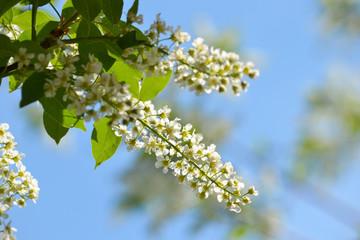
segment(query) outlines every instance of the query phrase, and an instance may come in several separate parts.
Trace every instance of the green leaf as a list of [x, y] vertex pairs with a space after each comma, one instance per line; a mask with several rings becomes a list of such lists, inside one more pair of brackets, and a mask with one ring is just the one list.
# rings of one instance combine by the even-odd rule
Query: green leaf
[[[106, 45], [104, 45], [104, 43], [100, 41], [90, 41], [87, 43], [79, 43], [80, 63], [82, 62], [84, 63], [88, 61], [88, 54], [92, 54], [102, 62], [103, 66], [103, 67], [106, 71], [109, 70], [115, 61], [115, 59], [109, 56], [107, 53]], [[77, 30], [77, 37], [81, 38], [85, 38], [93, 36], [100, 36], [102, 35], [100, 31], [96, 26], [96, 25], [92, 23], [88, 23], [86, 20], [82, 20], [79, 25], [78, 29]]]
[[46, 81], [46, 79], [51, 77], [48, 73], [44, 72], [35, 72], [26, 79], [23, 85], [22, 90], [22, 98], [20, 102], [20, 108], [25, 106], [40, 99], [44, 96], [44, 85]]
[[8, 59], [15, 54], [16, 54], [16, 50], [14, 46], [12, 44], [10, 38], [5, 35], [1, 34], [0, 35], [0, 58], [6, 58]]
[[[32, 41], [28, 40], [30, 41], [25, 41], [19, 42], [17, 41], [13, 43], [13, 46], [17, 49], [21, 48], [25, 48], [27, 49], [27, 53], [36, 53], [34, 54], [46, 53], [46, 50], [41, 47], [39, 43], [35, 41]], [[36, 61], [36, 59], [33, 59], [33, 61]]]
[[14, 14], [13, 8], [10, 8], [9, 10], [4, 13], [0, 19], [0, 23], [7, 25], [11, 23], [13, 18]]
[[6, 12], [12, 7], [16, 5], [16, 4], [20, 2], [20, 0], [0, 0], [0, 16], [1, 16]]
[[105, 15], [111, 23], [116, 24], [119, 22], [122, 14], [123, 6], [123, 0], [103, 0], [101, 1], [102, 5], [102, 9]]
[[121, 49], [125, 49], [131, 47], [137, 46], [142, 44], [146, 44], [147, 42], [148, 41], [138, 38], [138, 35], [136, 31], [131, 31], [127, 33], [117, 41], [117, 43]]
[[68, 128], [77, 128], [86, 131], [86, 130], [83, 119], [82, 119], [74, 113], [74, 109], [70, 110], [67, 109], [67, 107], [70, 102], [71, 101], [64, 101], [63, 99], [64, 93], [64, 89], [59, 89], [55, 97], [51, 98], [44, 97], [40, 99], [40, 103], [41, 103], [44, 109], [44, 110], [51, 118], [62, 126]]
[[28, 71], [23, 72], [21, 76], [17, 73], [15, 73], [11, 75], [9, 75], [9, 90], [8, 92], [10, 93], [14, 91], [19, 88], [24, 81], [31, 75], [35, 72], [30, 70]]
[[122, 139], [121, 137], [116, 136], [114, 132], [109, 125], [110, 119], [105, 117], [105, 118], [101, 119], [94, 123], [94, 127], [91, 138], [92, 152], [94, 158], [96, 163], [95, 169], [101, 164], [107, 160], [114, 155], [120, 144]]
[[[135, 0], [132, 6], [129, 10], [128, 12], [129, 12], [136, 16], [137, 15], [139, 2], [138, 0]], [[127, 23], [131, 24], [132, 23], [131, 18], [130, 20], [127, 16]]]
[[59, 22], [57, 21], [50, 21], [48, 22], [40, 25], [36, 28], [37, 32], [37, 38], [40, 42], [41, 41], [48, 37], [52, 30], [59, 26]]
[[75, 8], [84, 18], [90, 22], [95, 19], [96, 16], [100, 13], [101, 9], [101, 0], [72, 0], [72, 2]]
[[[31, 13], [32, 15], [31, 11], [27, 11], [18, 15], [13, 18], [13, 23], [18, 26], [23, 30], [31, 29], [31, 18], [32, 20]], [[56, 19], [51, 16], [47, 13], [43, 11], [37, 11], [36, 20], [36, 26], [40, 25], [41, 24], [46, 23], [50, 21], [56, 21]]]
[[148, 78], [144, 78], [142, 86], [140, 91], [139, 98], [140, 100], [144, 101], [148, 101], [154, 98], [165, 88], [169, 81], [171, 77], [172, 72], [168, 71], [163, 78], [162, 74], [161, 76], [155, 77], [154, 75]]
[[[38, 42], [39, 40], [40, 42], [45, 39], [49, 35], [52, 30], [56, 28], [59, 24], [59, 22], [53, 21], [48, 21], [50, 22], [43, 23], [37, 26], [36, 30]], [[31, 29], [26, 29], [28, 30], [23, 31], [21, 35], [19, 36], [18, 40], [20, 41], [31, 40]]]
[[72, 3], [72, 0], [67, 0], [63, 6], [62, 11], [61, 18], [68, 19], [74, 14], [76, 10], [75, 9]]
[[143, 77], [143, 73], [123, 62], [123, 60], [117, 60], [108, 72], [113, 73], [116, 75], [118, 81], [121, 82], [126, 82], [129, 86], [129, 90], [133, 95], [134, 97], [138, 98], [139, 94], [139, 82], [142, 78]]
[[60, 144], [59, 143], [62, 137], [64, 137], [67, 133], [69, 129], [64, 127], [52, 118], [48, 113], [44, 111], [43, 116], [43, 122], [45, 129], [49, 136], [55, 140], [56, 144]]
[[49, 0], [29, 0], [29, 3], [32, 4], [36, 4], [38, 6], [43, 6], [49, 3], [51, 1]]

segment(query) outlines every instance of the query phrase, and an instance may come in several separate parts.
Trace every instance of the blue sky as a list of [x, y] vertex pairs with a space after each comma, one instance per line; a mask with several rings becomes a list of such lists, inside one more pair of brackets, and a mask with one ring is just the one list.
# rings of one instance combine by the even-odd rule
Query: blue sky
[[[311, 87], [321, 84], [330, 67], [340, 62], [351, 66], [358, 64], [359, 48], [356, 44], [332, 35], [324, 35], [319, 18], [319, 9], [314, 0], [291, 1], [285, 0], [263, 1], [258, 0], [244, 1], [235, 0], [211, 1], [199, 0], [195, 1], [185, 0], [176, 2], [163, 0], [150, 1], [140, 0], [139, 12], [144, 14], [145, 26], [149, 26], [158, 12], [162, 12], [162, 17], [170, 25], [180, 25], [195, 38], [194, 27], [195, 22], [205, 17], [218, 29], [229, 26], [238, 27], [241, 33], [242, 49], [247, 52], [253, 52], [261, 62], [260, 68], [261, 77], [252, 82], [247, 93], [236, 99], [225, 97], [218, 94], [195, 98], [191, 97], [189, 101], [206, 101], [210, 104], [207, 111], [226, 115], [234, 119], [241, 119], [241, 125], [237, 128], [236, 139], [249, 146], [258, 138], [264, 137], [270, 141], [283, 144], [284, 148], [291, 147], [300, 125], [300, 116], [304, 108], [304, 97]], [[210, 239], [222, 239], [227, 226], [210, 226], [197, 235], [183, 235], [184, 230], [191, 220], [191, 214], [182, 215], [167, 224], [159, 236], [153, 237], [148, 235], [146, 228], [150, 218], [141, 212], [128, 216], [120, 221], [114, 221], [113, 212], [115, 208], [119, 187], [117, 174], [131, 165], [134, 155], [126, 152], [123, 148], [108, 162], [101, 165], [95, 172], [90, 143], [91, 125], [88, 125], [88, 132], [73, 130], [58, 147], [43, 132], [33, 128], [26, 116], [25, 109], [19, 109], [20, 90], [8, 95], [6, 79], [0, 89], [0, 103], [1, 107], [0, 122], [7, 122], [19, 145], [18, 149], [27, 155], [23, 162], [39, 181], [40, 195], [37, 205], [30, 204], [24, 209], [13, 209], [10, 214], [13, 224], [19, 230], [17, 239], [89, 239], [168, 239], [202, 239], [203, 233]], [[293, 205], [289, 219], [289, 226], [315, 239], [355, 239], [355, 233], [306, 203], [297, 201], [296, 197], [290, 195], [285, 201]], [[333, 186], [349, 190], [360, 180], [356, 175], [358, 167]], [[359, 193], [345, 199], [354, 205], [360, 201]], [[126, 1], [124, 9], [128, 9], [131, 3]], [[230, 107], [224, 109], [224, 104]]]

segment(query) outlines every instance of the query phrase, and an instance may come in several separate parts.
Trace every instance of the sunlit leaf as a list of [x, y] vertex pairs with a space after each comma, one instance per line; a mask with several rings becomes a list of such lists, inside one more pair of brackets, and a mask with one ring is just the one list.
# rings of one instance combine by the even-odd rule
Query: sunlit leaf
[[111, 128], [108, 123], [109, 123], [110, 119], [105, 117], [106, 118], [101, 119], [94, 123], [94, 127], [91, 138], [92, 152], [94, 158], [96, 162], [95, 169], [101, 164], [110, 158], [114, 155], [121, 142], [121, 137], [116, 136], [114, 132]]
[[147, 101], [152, 99], [154, 98], [165, 88], [169, 81], [171, 77], [172, 72], [168, 71], [165, 75], [165, 76], [160, 75], [156, 78], [154, 74], [152, 76], [148, 78], [144, 78], [142, 86], [140, 91], [139, 98], [139, 99], [143, 101]]
[[[27, 11], [18, 15], [13, 18], [13, 23], [18, 26], [23, 30], [31, 29], [31, 18], [32, 20], [31, 13], [32, 15], [31, 11]], [[39, 10], [38, 12], [37, 10], [36, 21], [36, 26], [40, 25], [41, 24], [46, 23], [50, 21], [56, 21], [56, 19], [51, 16], [47, 13], [43, 11]]]
[[138, 98], [139, 94], [139, 80], [141, 80], [143, 73], [125, 63], [121, 60], [117, 60], [108, 72], [113, 73], [116, 75], [118, 81], [121, 82], [126, 82], [129, 86], [129, 90], [133, 95], [134, 97]]

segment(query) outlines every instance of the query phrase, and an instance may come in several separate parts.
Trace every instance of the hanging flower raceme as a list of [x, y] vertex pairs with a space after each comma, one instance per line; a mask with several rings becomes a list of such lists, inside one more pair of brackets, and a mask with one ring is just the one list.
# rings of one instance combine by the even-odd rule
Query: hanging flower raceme
[[[195, 39], [192, 44], [193, 48], [186, 50], [181, 45], [186, 42], [190, 41], [190, 35], [182, 30], [180, 26], [174, 31], [172, 26], [167, 26], [165, 21], [160, 19], [160, 14], [158, 14], [156, 20], [146, 32], [146, 36], [150, 39], [150, 44], [125, 49], [123, 55], [126, 63], [140, 71], [145, 73], [148, 78], [153, 74], [157, 75], [165, 75], [168, 71], [173, 69], [175, 82], [179, 83], [182, 88], [189, 87], [189, 91], [195, 91], [196, 95], [204, 93], [210, 94], [213, 90], [223, 93], [227, 91], [230, 87], [234, 94], [238, 96], [242, 91], [246, 91], [249, 83], [243, 79], [245, 74], [252, 79], [259, 77], [259, 71], [255, 69], [253, 62], [246, 62], [239, 61], [239, 55], [232, 52], [227, 52], [204, 44], [202, 38]], [[166, 40], [171, 40], [168, 45], [161, 43]]]
[[39, 192], [38, 181], [33, 177], [29, 171], [27, 171], [21, 160], [25, 155], [15, 150], [17, 144], [12, 134], [8, 131], [9, 125], [5, 123], [1, 123], [0, 126], [0, 196], [0, 223], [3, 227], [0, 231], [0, 239], [16, 239], [13, 233], [17, 229], [10, 227], [11, 221], [5, 224], [5, 220], [9, 218], [7, 213], [15, 204], [22, 208], [26, 206], [26, 202], [29, 200], [36, 202]]
[[215, 195], [219, 202], [224, 202], [231, 211], [240, 212], [242, 206], [250, 202], [248, 195], [258, 195], [253, 186], [244, 192], [244, 184], [234, 170], [231, 162], [223, 163], [221, 157], [215, 150], [216, 146], [212, 143], [209, 147], [202, 143], [203, 137], [200, 133], [196, 133], [191, 124], [181, 125], [179, 117], [170, 121], [169, 116], [171, 110], [166, 106], [159, 110], [155, 110], [154, 105], [149, 101], [137, 103], [141, 108], [140, 114], [136, 121], [129, 125], [120, 124], [113, 127], [116, 135], [123, 137], [129, 151], [145, 148], [145, 152], [156, 155], [155, 167], [162, 169], [163, 173], [171, 172], [179, 181], [197, 192], [197, 195], [202, 199], [206, 199], [211, 195]]

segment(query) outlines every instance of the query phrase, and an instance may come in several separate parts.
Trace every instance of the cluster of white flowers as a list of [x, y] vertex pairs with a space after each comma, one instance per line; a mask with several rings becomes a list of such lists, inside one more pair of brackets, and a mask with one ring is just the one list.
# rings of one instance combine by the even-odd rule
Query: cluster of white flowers
[[253, 79], [259, 76], [259, 71], [254, 68], [254, 64], [251, 62], [244, 63], [239, 60], [239, 55], [235, 53], [225, 51], [211, 47], [203, 43], [203, 38], [197, 38], [192, 42], [193, 48], [187, 51], [179, 47], [169, 54], [169, 59], [173, 61], [177, 65], [174, 74], [175, 82], [179, 83], [182, 88], [189, 87], [190, 91], [195, 91], [197, 95], [204, 93], [211, 93], [212, 89], [221, 93], [226, 92], [229, 85], [230, 85], [235, 95], [240, 95], [240, 91], [246, 91], [249, 85], [250, 84], [243, 80], [243, 76], [246, 75]]
[[181, 28], [179, 25], [175, 32], [173, 26], [167, 26], [165, 21], [161, 20], [160, 15], [161, 14], [157, 14], [156, 20], [145, 33], [148, 38], [149, 38], [151, 47], [149, 46], [141, 45], [134, 48], [129, 48], [124, 50], [123, 57], [126, 58], [125, 62], [129, 65], [145, 73], [146, 77], [150, 77], [153, 73], [156, 76], [160, 75], [164, 75], [173, 68], [173, 62], [166, 58], [170, 50], [168, 46], [160, 43], [161, 41], [161, 36], [169, 35], [170, 37], [166, 40], [171, 40], [171, 45], [179, 46], [181, 44], [190, 40], [190, 35], [185, 32], [181, 32]]
[[141, 108], [140, 115], [135, 122], [130, 125], [119, 124], [113, 127], [116, 135], [123, 137], [124, 141], [127, 145], [127, 150], [131, 152], [134, 148], [137, 151], [144, 147], [146, 153], [150, 154], [154, 153], [157, 160], [155, 163], [156, 168], [162, 168], [163, 173], [167, 173], [170, 169], [175, 177], [182, 183], [188, 186], [193, 190], [197, 191], [197, 195], [202, 199], [206, 199], [211, 195], [216, 195], [219, 202], [225, 202], [228, 209], [237, 213], [241, 211], [241, 206], [251, 202], [248, 195], [256, 195], [258, 194], [252, 185], [243, 195], [241, 192], [244, 187], [244, 184], [234, 170], [233, 165], [229, 162], [224, 164], [221, 160], [221, 156], [215, 151], [216, 146], [212, 143], [209, 147], [202, 143], [203, 136], [195, 131], [191, 124], [181, 125], [178, 117], [170, 121], [169, 116], [171, 110], [166, 106], [159, 110], [155, 110], [154, 105], [149, 101], [137, 103]]
[[66, 107], [69, 109], [75, 109], [75, 113], [79, 116], [84, 116], [84, 121], [89, 121], [92, 119], [96, 121], [106, 115], [112, 119], [112, 123], [122, 121], [125, 125], [135, 120], [133, 115], [137, 116], [137, 111], [136, 100], [132, 99], [126, 84], [118, 82], [114, 74], [102, 73], [102, 63], [95, 60], [94, 55], [89, 55], [89, 62], [82, 66], [85, 73], [81, 76], [74, 75], [76, 70], [73, 63], [80, 59], [76, 56], [67, 55], [62, 57], [60, 61], [64, 65], [63, 69], [57, 70], [55, 79], [48, 79], [44, 86], [46, 97], [54, 97], [60, 87], [65, 89], [64, 100], [69, 100], [70, 104]]
[[[155, 22], [151, 25], [149, 30], [145, 32], [151, 43], [147, 45], [142, 45], [132, 48], [125, 49], [123, 53], [126, 63], [144, 73], [146, 77], [150, 77], [153, 73], [156, 76], [164, 74], [175, 66], [174, 75], [175, 82], [179, 83], [182, 88], [189, 87], [190, 91], [195, 91], [196, 95], [203, 93], [210, 93], [215, 90], [221, 93], [226, 91], [230, 86], [235, 95], [240, 95], [240, 91], [246, 91], [249, 83], [243, 80], [244, 75], [248, 75], [252, 79], [259, 77], [259, 71], [254, 69], [254, 65], [251, 61], [246, 63], [239, 61], [239, 55], [235, 53], [225, 51], [211, 47], [203, 43], [203, 38], [197, 38], [192, 42], [193, 48], [187, 51], [180, 45], [191, 40], [190, 36], [187, 32], [182, 32], [182, 28], [179, 25], [176, 30], [171, 26], [167, 26], [165, 21], [160, 19], [160, 14], [158, 14]], [[164, 40], [171, 40], [169, 46], [160, 43]], [[168, 35], [171, 37], [160, 39], [163, 35]], [[173, 50], [170, 46], [175, 46]]]
[[8, 214], [6, 212], [10, 210], [15, 205], [22, 207], [26, 206], [26, 202], [30, 199], [34, 202], [37, 200], [39, 192], [38, 182], [26, 169], [21, 160], [25, 155], [14, 149], [18, 146], [17, 145], [12, 134], [8, 131], [9, 125], [5, 123], [1, 123], [0, 126], [0, 195], [0, 218], [2, 218], [0, 224], [4, 226], [0, 231], [0, 239], [17, 239], [12, 233], [17, 230], [10, 226], [11, 220], [6, 224], [4, 220], [8, 218]]
[[34, 58], [34, 69], [39, 72], [41, 72], [47, 68], [51, 68], [51, 66], [49, 66], [50, 60], [52, 59], [52, 55], [49, 53], [46, 54], [42, 53], [37, 55], [37, 56], [33, 53], [28, 53], [26, 48], [19, 48], [18, 55], [17, 53], [11, 61], [12, 62], [17, 62], [19, 70], [23, 69], [23, 70], [27, 68], [33, 60]]

